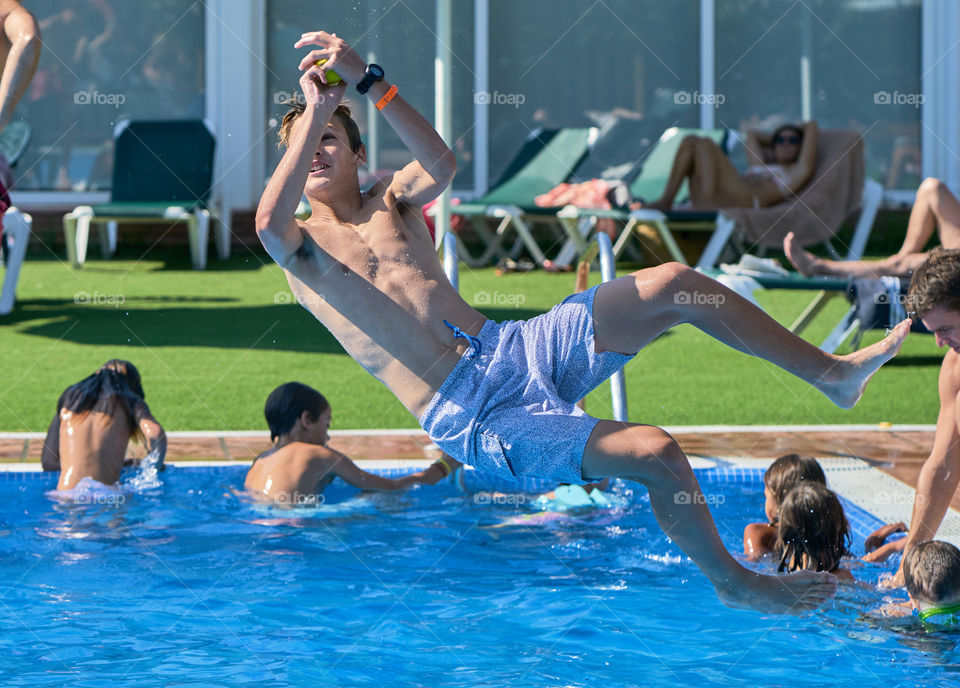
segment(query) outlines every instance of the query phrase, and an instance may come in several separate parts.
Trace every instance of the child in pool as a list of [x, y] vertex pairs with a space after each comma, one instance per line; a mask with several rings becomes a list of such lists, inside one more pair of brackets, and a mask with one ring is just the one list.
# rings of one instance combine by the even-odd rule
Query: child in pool
[[904, 557], [903, 566], [904, 578], [911, 604], [923, 623], [940, 624], [960, 624], [960, 551], [952, 544], [941, 541], [928, 541], [911, 548]]
[[787, 494], [796, 484], [804, 482], [814, 482], [826, 486], [826, 480], [823, 470], [815, 459], [794, 454], [789, 454], [780, 457], [774, 461], [764, 474], [764, 489], [765, 503], [764, 507], [768, 523], [749, 523], [744, 530], [744, 552], [750, 561], [757, 561], [766, 554], [774, 551], [778, 534], [778, 523], [780, 506]]
[[362, 470], [346, 456], [327, 447], [331, 410], [329, 403], [319, 392], [306, 385], [291, 382], [280, 386], [269, 395], [263, 410], [275, 445], [257, 457], [246, 475], [244, 488], [258, 500], [298, 505], [316, 503], [316, 497], [338, 476], [350, 485], [365, 490], [387, 491], [403, 489], [415, 484], [434, 484], [446, 477], [461, 464], [446, 456], [425, 470], [396, 479], [381, 477]]
[[109, 486], [118, 482], [125, 461], [126, 450], [130, 439], [142, 439], [148, 452], [147, 459], [159, 469], [162, 465], [166, 450], [166, 438], [163, 428], [152, 415], [145, 401], [140, 375], [135, 366], [128, 361], [113, 359], [104, 364], [96, 372], [65, 390], [58, 401], [56, 412], [49, 427], [41, 452], [41, 463], [44, 470], [60, 472], [57, 490], [70, 490], [85, 478]]
[[843, 557], [849, 553], [850, 535], [848, 523], [841, 504], [836, 494], [818, 482], [808, 482], [795, 485], [780, 504], [778, 534], [775, 549], [780, 561], [778, 570], [791, 572], [799, 570], [826, 571], [845, 581], [855, 581], [851, 572], [840, 566]]

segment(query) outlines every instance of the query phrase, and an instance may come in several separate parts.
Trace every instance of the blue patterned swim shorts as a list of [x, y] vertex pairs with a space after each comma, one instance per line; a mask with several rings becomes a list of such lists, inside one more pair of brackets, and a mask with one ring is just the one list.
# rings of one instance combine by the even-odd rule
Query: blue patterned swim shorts
[[595, 288], [570, 296], [547, 313], [526, 321], [486, 322], [478, 334], [479, 345], [467, 351], [448, 376], [420, 418], [420, 424], [438, 446], [453, 457], [476, 468], [504, 475], [541, 477], [569, 483], [584, 483], [581, 467], [585, 446], [598, 421], [573, 405], [629, 361], [633, 356], [611, 352], [595, 353], [593, 322]]

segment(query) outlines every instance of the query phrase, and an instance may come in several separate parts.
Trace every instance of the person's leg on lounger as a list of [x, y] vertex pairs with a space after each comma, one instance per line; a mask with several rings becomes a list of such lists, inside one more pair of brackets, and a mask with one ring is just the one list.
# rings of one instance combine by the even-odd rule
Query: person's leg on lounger
[[856, 261], [842, 261], [820, 258], [802, 248], [792, 232], [784, 238], [784, 251], [795, 268], [804, 275], [825, 275], [876, 278], [884, 276], [908, 277], [925, 261], [929, 254], [923, 250], [936, 229], [941, 247], [949, 249], [960, 248], [960, 202], [939, 179], [927, 178], [918, 189], [915, 202], [909, 218], [907, 231], [903, 244], [896, 254], [880, 260]]

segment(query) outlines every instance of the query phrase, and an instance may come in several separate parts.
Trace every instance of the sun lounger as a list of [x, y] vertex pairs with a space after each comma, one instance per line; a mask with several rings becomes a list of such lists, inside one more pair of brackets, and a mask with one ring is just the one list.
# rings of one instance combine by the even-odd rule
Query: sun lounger
[[[542, 265], [546, 257], [534, 239], [526, 212], [542, 215], [535, 204], [534, 197], [547, 192], [568, 179], [574, 169], [586, 155], [597, 134], [596, 128], [539, 129], [531, 134], [491, 190], [479, 199], [451, 207], [452, 212], [467, 219], [485, 244], [485, 250], [478, 256], [470, 255], [458, 236], [458, 250], [461, 259], [475, 267], [485, 265], [507, 254], [504, 243], [513, 233], [522, 242], [536, 262]], [[486, 227], [487, 218], [497, 220], [497, 227], [492, 231]], [[555, 223], [557, 218], [553, 215], [547, 218]]]

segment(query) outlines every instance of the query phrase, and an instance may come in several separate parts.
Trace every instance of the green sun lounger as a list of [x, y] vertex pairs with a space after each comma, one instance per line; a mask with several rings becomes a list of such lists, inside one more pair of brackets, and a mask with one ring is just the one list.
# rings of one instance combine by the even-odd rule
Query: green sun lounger
[[[117, 225], [141, 223], [184, 223], [188, 230], [193, 269], [203, 269], [206, 265], [210, 215], [207, 203], [211, 188], [215, 139], [201, 120], [177, 121], [134, 121], [121, 128], [115, 139], [115, 155], [111, 199], [108, 203], [77, 207], [63, 218], [68, 259], [77, 268], [85, 262], [90, 228], [94, 223], [100, 227], [101, 248], [106, 258], [115, 247]], [[220, 221], [216, 237], [219, 256], [224, 258], [229, 256], [229, 225]]]
[[[639, 210], [631, 212], [623, 209], [587, 209], [574, 206], [567, 206], [556, 213], [579, 256], [585, 254], [589, 244], [590, 226], [600, 219], [612, 219], [625, 225], [613, 246], [614, 256], [619, 258], [639, 224], [650, 224], [656, 228], [674, 259], [683, 256], [667, 226], [670, 214], [665, 214], [655, 210]], [[725, 129], [700, 129], [673, 127], [666, 130], [624, 181], [628, 182], [631, 196], [649, 201], [660, 197], [665, 189], [676, 154], [683, 139], [692, 135], [710, 138], [721, 147], [725, 145], [727, 134]], [[714, 222], [716, 213], [683, 213], [683, 218]], [[676, 197], [683, 200], [688, 194], [688, 189], [685, 181]], [[608, 132], [611, 138], [621, 136], [615, 127]], [[606, 143], [601, 136], [598, 147]]]
[[[512, 233], [516, 235], [538, 264], [542, 265], [546, 257], [534, 239], [527, 216], [533, 214], [557, 223], [556, 215], [552, 213], [543, 214], [533, 201], [537, 196], [547, 192], [568, 179], [572, 172], [586, 155], [597, 133], [594, 127], [579, 128], [541, 129], [531, 134], [490, 191], [481, 198], [450, 207], [452, 213], [466, 218], [487, 246], [480, 256], [471, 255], [457, 236], [460, 259], [475, 267], [482, 266], [507, 254], [504, 243]], [[485, 222], [489, 217], [499, 221], [495, 230], [488, 229]]]

